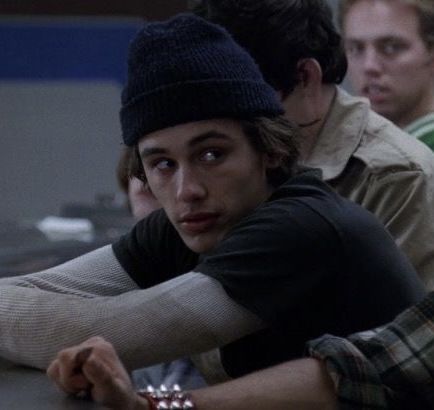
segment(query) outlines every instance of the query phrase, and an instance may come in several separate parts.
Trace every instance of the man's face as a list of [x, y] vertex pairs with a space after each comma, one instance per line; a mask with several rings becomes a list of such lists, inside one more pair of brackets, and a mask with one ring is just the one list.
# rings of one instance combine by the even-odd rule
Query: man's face
[[356, 93], [369, 98], [373, 109], [402, 127], [433, 109], [434, 65], [433, 56], [420, 36], [418, 16], [413, 8], [398, 1], [384, 1], [360, 0], [353, 5], [345, 16], [343, 23], [343, 32], [349, 65], [349, 77]]
[[140, 140], [138, 146], [148, 183], [152, 192], [165, 210], [168, 217], [188, 247], [199, 254], [211, 250], [236, 223], [268, 197], [269, 191], [266, 175], [267, 162], [265, 155], [259, 154], [251, 147], [238, 122], [232, 120], [220, 119], [188, 123], [168, 128], [148, 134]]

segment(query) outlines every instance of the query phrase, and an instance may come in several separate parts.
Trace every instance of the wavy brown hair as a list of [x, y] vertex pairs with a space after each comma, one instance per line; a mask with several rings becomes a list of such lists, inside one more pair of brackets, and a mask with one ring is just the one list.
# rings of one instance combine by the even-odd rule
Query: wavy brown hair
[[[273, 186], [278, 186], [295, 174], [298, 152], [297, 143], [299, 136], [298, 127], [286, 119], [282, 116], [272, 118], [261, 117], [250, 119], [244, 119], [240, 120], [241, 127], [252, 147], [259, 153], [265, 153], [271, 158], [276, 159], [280, 165], [275, 168], [270, 168], [267, 172], [268, 181]], [[125, 147], [130, 154], [129, 168], [127, 173], [129, 177], [133, 176], [146, 183], [147, 181], [137, 146], [133, 147]]]

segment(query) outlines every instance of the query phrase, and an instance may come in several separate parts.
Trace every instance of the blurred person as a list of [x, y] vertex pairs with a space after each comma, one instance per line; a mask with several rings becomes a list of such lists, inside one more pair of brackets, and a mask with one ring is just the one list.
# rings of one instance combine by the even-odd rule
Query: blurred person
[[135, 219], [138, 220], [142, 219], [154, 211], [161, 208], [160, 205], [150, 190], [148, 185], [131, 174], [131, 167], [132, 155], [135, 155], [134, 151], [129, 147], [125, 147], [122, 152], [117, 166], [116, 173], [118, 184], [121, 189], [127, 197], [127, 205]]
[[422, 143], [411, 138], [388, 121], [371, 111], [366, 100], [351, 96], [338, 86], [346, 75], [347, 63], [341, 38], [334, 25], [330, 7], [325, 0], [203, 0], [195, 9], [196, 13], [225, 27], [233, 36], [235, 40], [251, 54], [259, 66], [267, 82], [273, 86], [279, 95], [285, 110], [285, 116], [303, 128], [300, 143], [301, 163], [307, 166], [321, 169], [324, 180], [342, 195], [354, 201], [370, 211], [386, 226], [398, 245], [408, 256], [428, 288], [434, 290], [434, 179], [434, 156]]
[[[306, 357], [253, 373], [232, 381], [182, 394], [193, 405], [183, 407], [204, 410], [285, 410], [290, 408], [305, 409], [352, 409], [429, 409], [434, 407], [434, 293], [430, 293], [423, 301], [400, 314], [391, 323], [373, 330], [353, 334], [346, 338], [325, 335], [308, 343], [306, 347]], [[128, 376], [112, 346], [101, 338], [93, 338], [59, 353], [50, 366], [47, 373], [62, 388], [58, 372], [65, 372], [63, 356], [75, 356], [84, 349], [92, 349], [88, 359], [83, 362], [77, 377], [95, 400], [115, 410], [136, 409], [151, 409], [150, 404], [160, 402], [147, 391], [135, 392]], [[165, 403], [180, 402], [177, 392]]]
[[434, 0], [341, 0], [339, 5], [340, 9], [340, 23], [345, 41], [345, 48], [349, 63], [349, 79], [355, 91], [360, 95], [368, 98], [373, 109], [434, 149]]
[[[146, 182], [162, 207], [137, 223], [129, 233], [113, 244], [46, 271], [0, 280], [0, 356], [14, 362], [45, 369], [60, 350], [98, 335], [109, 341], [130, 369], [189, 355], [204, 357], [202, 353], [218, 348], [214, 363], [201, 362], [204, 374], [214, 381], [236, 377], [301, 355], [306, 341], [328, 332], [341, 336], [388, 322], [399, 312], [423, 298], [425, 291], [413, 267], [384, 228], [370, 212], [340, 196], [320, 179], [316, 170], [300, 168], [297, 162], [298, 129], [282, 117], [283, 110], [275, 92], [265, 81], [250, 55], [239, 46], [223, 28], [190, 14], [184, 14], [163, 22], [145, 24], [130, 46], [128, 65], [128, 79], [122, 95], [121, 123], [124, 142], [138, 153], [132, 166], [133, 175]], [[75, 393], [83, 389], [76, 377], [77, 364], [74, 357], [64, 355], [69, 372], [61, 372], [60, 382], [66, 391]]]

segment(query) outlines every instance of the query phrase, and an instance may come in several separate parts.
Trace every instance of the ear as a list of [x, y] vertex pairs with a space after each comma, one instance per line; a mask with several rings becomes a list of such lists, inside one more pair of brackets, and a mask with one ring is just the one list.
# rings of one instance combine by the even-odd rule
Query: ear
[[264, 158], [265, 167], [268, 169], [274, 169], [280, 167], [282, 164], [282, 158], [281, 156], [277, 154], [273, 155], [266, 154]]
[[297, 66], [297, 71], [296, 73], [298, 82], [298, 86], [307, 90], [315, 90], [322, 85], [322, 70], [320, 65], [316, 59], [310, 58], [305, 58], [298, 61]]

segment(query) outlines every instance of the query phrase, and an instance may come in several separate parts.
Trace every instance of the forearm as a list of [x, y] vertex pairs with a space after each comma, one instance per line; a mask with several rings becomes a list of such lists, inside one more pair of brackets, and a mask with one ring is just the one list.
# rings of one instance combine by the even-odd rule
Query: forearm
[[0, 356], [21, 363], [43, 368], [56, 352], [55, 350], [89, 335], [95, 319], [91, 308], [88, 316], [85, 310], [92, 302], [84, 300], [104, 296], [116, 295], [139, 288], [118, 262], [110, 246], [106, 246], [52, 268], [32, 274], [4, 278], [0, 279]]
[[[351, 341], [347, 339], [329, 335], [325, 335], [317, 339], [308, 342], [309, 355], [325, 363], [327, 371], [334, 383], [338, 402], [341, 410], [368, 409], [388, 409], [388, 388], [383, 384], [381, 373], [376, 366], [376, 362], [366, 353], [370, 351], [375, 352], [375, 347], [380, 348], [381, 344], [376, 345], [372, 344], [369, 349], [365, 352], [361, 350]], [[362, 333], [352, 335], [359, 339], [364, 337]], [[369, 333], [375, 333], [374, 330]]]
[[137, 285], [129, 276], [119, 263], [110, 245], [107, 245], [62, 264], [46, 270], [30, 274], [20, 276], [8, 277], [0, 279], [0, 289], [6, 286], [14, 286], [44, 290], [55, 293], [67, 294], [84, 297], [107, 296], [111, 296], [138, 289]]
[[16, 362], [44, 369], [60, 349], [77, 344], [94, 335], [102, 336], [113, 344], [128, 367], [139, 367], [214, 348], [233, 341], [262, 327], [262, 322], [230, 299], [218, 282], [198, 273], [189, 273], [149, 289], [133, 291], [116, 296], [87, 298], [50, 292], [32, 288], [13, 286], [0, 286], [0, 356]]
[[333, 383], [322, 362], [315, 359], [308, 358], [293, 361], [248, 375], [235, 380], [210, 387], [190, 392], [198, 410], [218, 410], [222, 409], [229, 410], [287, 410], [293, 408], [304, 410], [318, 409], [325, 410], [337, 408], [336, 397]]

